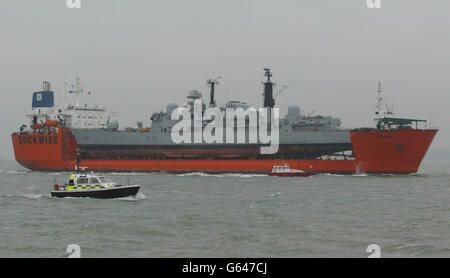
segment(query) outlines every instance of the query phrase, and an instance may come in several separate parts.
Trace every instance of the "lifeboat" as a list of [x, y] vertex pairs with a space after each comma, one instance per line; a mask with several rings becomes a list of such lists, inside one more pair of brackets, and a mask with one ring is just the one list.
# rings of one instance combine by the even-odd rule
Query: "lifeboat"
[[57, 127], [59, 124], [59, 122], [55, 120], [48, 120], [44, 123], [44, 127]]
[[31, 128], [34, 129], [42, 129], [42, 124], [38, 123], [38, 124], [31, 125]]

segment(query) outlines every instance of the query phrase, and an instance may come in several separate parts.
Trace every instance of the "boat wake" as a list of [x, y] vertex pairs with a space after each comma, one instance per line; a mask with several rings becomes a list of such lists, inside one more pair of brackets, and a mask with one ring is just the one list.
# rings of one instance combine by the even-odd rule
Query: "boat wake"
[[340, 177], [344, 177], [347, 175], [339, 174], [325, 173], [322, 175], [327, 176]]
[[117, 198], [117, 200], [130, 201], [137, 201], [144, 200], [146, 199], [146, 195], [144, 193], [138, 192], [135, 196], [131, 196], [119, 198]]
[[4, 195], [0, 195], [0, 197], [11, 198], [24, 198], [33, 200], [37, 200], [42, 198], [43, 194], [16, 194], [18, 195], [12, 194], [6, 194]]
[[39, 199], [44, 195], [40, 194], [26, 194], [22, 196], [30, 199]]
[[260, 177], [267, 177], [267, 175], [261, 174], [245, 174], [233, 173], [217, 174], [213, 174], [201, 172], [191, 172], [193, 173], [177, 174], [176, 175], [176, 176], [183, 177], [188, 177], [192, 176], [197, 177], [217, 177], [221, 178], [228, 177], [247, 178]]
[[370, 174], [362, 173], [357, 173], [350, 175], [353, 177], [367, 177], [372, 176]]
[[360, 173], [351, 174], [347, 175], [343, 174], [323, 173], [324, 176], [341, 177], [429, 177], [429, 175], [421, 173], [402, 174], [380, 174]]
[[152, 172], [108, 172], [108, 175], [126, 176], [131, 176], [144, 175], [155, 174]]
[[12, 175], [19, 174], [27, 174], [33, 172], [29, 170], [22, 170], [0, 169], [0, 174]]

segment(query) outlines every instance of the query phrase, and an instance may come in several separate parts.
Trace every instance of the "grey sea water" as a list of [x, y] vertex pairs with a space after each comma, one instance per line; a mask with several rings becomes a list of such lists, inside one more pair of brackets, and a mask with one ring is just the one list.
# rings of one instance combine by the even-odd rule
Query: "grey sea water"
[[0, 257], [67, 257], [66, 247], [70, 244], [79, 244], [82, 257], [367, 257], [366, 247], [370, 244], [380, 245], [381, 257], [450, 257], [450, 163], [424, 162], [418, 174], [403, 176], [388, 175], [378, 176], [364, 175], [344, 176], [323, 174], [305, 178], [286, 178], [237, 174], [209, 175], [198, 173], [179, 175], [148, 173], [109, 173], [110, 177], [119, 182], [141, 183], [142, 189], [136, 198], [98, 200], [86, 198], [78, 199], [57, 199], [50, 197], [54, 176], [60, 184], [66, 180], [68, 173], [46, 173], [29, 171], [12, 162], [2, 161], [0, 165]]

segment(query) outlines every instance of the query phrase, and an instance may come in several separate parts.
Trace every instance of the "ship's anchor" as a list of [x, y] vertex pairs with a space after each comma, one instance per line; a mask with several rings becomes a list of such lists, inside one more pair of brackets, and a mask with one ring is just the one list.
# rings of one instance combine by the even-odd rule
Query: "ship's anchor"
[[396, 149], [399, 150], [403, 150], [404, 146], [404, 144], [396, 143]]

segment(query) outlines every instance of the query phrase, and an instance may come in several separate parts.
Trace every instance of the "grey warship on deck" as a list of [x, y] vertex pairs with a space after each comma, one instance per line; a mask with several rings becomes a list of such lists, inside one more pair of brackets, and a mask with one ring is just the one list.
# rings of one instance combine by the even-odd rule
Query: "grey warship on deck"
[[[334, 154], [352, 150], [352, 145], [350, 139], [350, 131], [341, 127], [341, 120], [330, 116], [310, 115], [302, 115], [299, 105], [293, 104], [289, 105], [287, 115], [279, 121], [279, 150], [276, 154], [270, 155], [260, 154], [260, 143], [252, 144], [248, 141], [248, 128], [246, 124], [246, 142], [242, 144], [235, 143], [229, 144], [183, 143], [177, 144], [172, 142], [171, 133], [172, 127], [179, 121], [170, 119], [173, 110], [178, 108], [177, 103], [168, 103], [165, 112], [156, 112], [151, 115], [151, 128], [143, 128], [142, 123], [138, 123], [138, 128], [132, 129], [119, 130], [117, 120], [110, 120], [104, 129], [71, 128], [79, 148], [81, 159], [85, 161], [94, 160], [155, 160], [206, 159], [210, 160], [219, 159], [313, 159], [325, 155]], [[266, 82], [264, 84], [264, 107], [273, 108], [275, 104], [273, 90], [274, 84], [271, 80], [272, 75], [269, 69], [265, 69]], [[203, 98], [199, 91], [190, 91], [187, 97], [189, 101], [182, 106], [193, 113], [193, 101]], [[222, 112], [227, 108], [249, 108], [248, 104], [238, 101], [229, 101], [219, 107]], [[207, 81], [210, 88], [210, 96], [209, 107], [216, 107], [214, 96], [214, 89], [218, 79], [211, 79]], [[207, 124], [204, 120], [203, 127]]]

